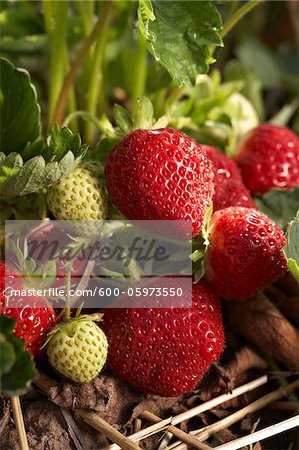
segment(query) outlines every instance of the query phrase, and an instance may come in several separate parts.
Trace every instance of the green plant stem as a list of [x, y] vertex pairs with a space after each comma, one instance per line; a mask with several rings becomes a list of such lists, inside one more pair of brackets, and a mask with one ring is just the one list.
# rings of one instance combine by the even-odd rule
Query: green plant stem
[[[79, 110], [85, 110], [87, 101], [87, 95], [89, 87], [89, 74], [92, 69], [92, 47], [88, 51], [83, 63], [79, 82], [77, 86], [79, 95], [78, 98], [78, 104], [77, 106]], [[83, 26], [84, 38], [85, 40], [91, 31], [93, 24], [93, 20], [95, 12], [95, 1], [93, 0], [85, 1], [87, 0], [77, 0], [76, 4], [78, 9], [78, 12], [81, 17]]]
[[[50, 79], [49, 100], [48, 123], [52, 124], [53, 122], [55, 107], [59, 94], [63, 80], [65, 63], [66, 45], [67, 19], [69, 3], [68, 0], [58, 1], [60, 0], [54, 0], [52, 3], [53, 8], [51, 9], [50, 5], [46, 5], [47, 12], [46, 17], [46, 26], [50, 32], [49, 38], [50, 42]], [[44, 2], [44, 4], [51, 1], [49, 0]], [[50, 19], [50, 12], [52, 12], [52, 16]]]
[[146, 82], [147, 66], [147, 49], [146, 42], [139, 29], [138, 31], [137, 48], [134, 75], [134, 84], [133, 88], [132, 97], [134, 107], [134, 111], [136, 111], [138, 99], [139, 99], [144, 95]]
[[49, 37], [51, 33], [53, 26], [53, 4], [52, 0], [43, 0], [43, 8], [45, 27], [46, 31]]
[[224, 25], [220, 35], [223, 38], [230, 32], [232, 28], [234, 28], [237, 23], [247, 14], [260, 3], [264, 0], [250, 0], [235, 12], [227, 21]]
[[[70, 114], [74, 113], [77, 109], [77, 105], [75, 91], [75, 86], [73, 85], [70, 90], [69, 94], [67, 110], [68, 114]], [[79, 128], [78, 119], [77, 117], [73, 120], [71, 128], [74, 133], [79, 133]], [[70, 67], [69, 63], [68, 56], [67, 48], [65, 48], [65, 73], [69, 72]]]
[[94, 1], [92, 0], [87, 0], [89, 1], [83, 0], [77, 0], [77, 3], [82, 20], [85, 37], [87, 37], [90, 31], [90, 29], [94, 12]]
[[72, 264], [67, 264], [66, 269], [66, 305], [65, 309], [64, 314], [65, 321], [68, 321], [70, 318], [70, 309], [71, 305], [70, 296], [71, 274], [72, 270]]
[[[104, 58], [105, 46], [107, 34], [107, 30], [109, 23], [112, 1], [108, 0], [103, 3], [103, 7], [100, 18], [101, 22], [101, 28], [98, 35], [97, 42], [92, 57], [92, 69], [89, 76], [88, 85], [87, 105], [86, 110], [89, 114], [94, 115], [96, 114], [98, 105], [101, 105], [100, 111], [98, 111], [100, 116], [104, 112], [105, 108], [105, 99], [103, 83], [102, 66]], [[92, 145], [94, 142], [94, 132], [95, 130], [93, 122], [87, 122], [86, 127], [86, 141]]]
[[42, 221], [43, 220], [47, 217], [48, 210], [47, 207], [46, 196], [44, 192], [40, 192], [38, 196], [39, 212], [39, 217]]
[[93, 122], [96, 127], [100, 130], [101, 128], [99, 121], [96, 116], [94, 116], [90, 114], [83, 110], [77, 110], [68, 115], [65, 119], [62, 125], [62, 126], [67, 127], [69, 127], [70, 122], [78, 118], [82, 118], [84, 120]]
[[56, 103], [54, 118], [54, 123], [61, 125], [63, 119], [66, 106], [67, 100], [68, 95], [77, 74], [80, 69], [88, 51], [94, 42], [97, 41], [98, 37], [101, 32], [102, 27], [105, 17], [103, 13], [94, 26], [91, 32], [81, 46], [75, 58], [67, 75], [64, 80], [58, 99]]

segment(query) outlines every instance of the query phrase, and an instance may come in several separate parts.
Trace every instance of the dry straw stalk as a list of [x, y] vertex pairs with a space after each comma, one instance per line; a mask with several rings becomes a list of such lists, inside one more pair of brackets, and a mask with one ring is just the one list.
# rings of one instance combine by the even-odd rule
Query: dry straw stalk
[[[205, 441], [211, 436], [219, 431], [227, 428], [233, 424], [244, 418], [247, 414], [252, 413], [261, 409], [267, 405], [288, 395], [299, 387], [299, 379], [298, 379], [287, 386], [282, 387], [266, 395], [255, 401], [238, 411], [225, 418], [220, 420], [213, 424], [208, 426], [191, 432], [191, 434], [195, 435], [200, 441]], [[167, 450], [173, 449], [178, 450], [185, 450], [189, 448], [184, 443], [176, 442], [169, 446]]]
[[29, 450], [29, 448], [25, 429], [22, 411], [19, 396], [14, 396], [10, 398], [11, 402], [14, 420], [21, 450]]
[[[236, 397], [253, 390], [267, 383], [269, 377], [263, 376], [257, 379], [243, 385], [233, 390], [231, 393], [223, 394], [215, 398], [193, 408], [174, 417], [170, 417], [146, 428], [127, 437], [135, 442], [146, 438], [160, 431], [163, 431], [167, 427], [169, 430], [169, 426], [176, 425], [197, 415]], [[116, 450], [120, 448], [120, 447], [114, 444], [109, 447], [109, 450]]]
[[215, 450], [236, 450], [265, 439], [284, 432], [299, 426], [299, 415], [296, 416], [279, 423], [273, 425], [258, 431], [251, 434], [216, 447]]

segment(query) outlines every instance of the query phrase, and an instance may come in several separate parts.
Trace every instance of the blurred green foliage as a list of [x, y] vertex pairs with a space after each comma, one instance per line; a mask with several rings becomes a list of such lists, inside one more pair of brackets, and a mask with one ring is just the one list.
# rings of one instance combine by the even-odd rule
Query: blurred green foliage
[[[253, 103], [260, 119], [267, 119], [276, 113], [284, 103], [292, 100], [299, 92], [299, 54], [295, 44], [294, 32], [287, 1], [265, 2], [260, 5], [243, 20], [236, 27], [225, 39], [225, 47], [216, 50], [215, 55], [218, 63], [210, 68], [219, 67], [224, 74], [224, 80], [234, 80], [247, 78], [241, 92]], [[49, 39], [45, 29], [43, 13], [43, 2], [30, 0], [22, 1], [0, 1], [0, 23], [2, 32], [0, 40], [1, 54], [12, 59], [15, 64], [29, 69], [42, 101], [46, 102], [47, 96], [49, 49]], [[113, 18], [108, 27], [103, 67], [105, 95], [111, 102], [116, 101], [125, 103], [126, 99], [131, 97], [134, 84], [134, 73], [132, 69], [136, 57], [137, 41], [137, 1], [113, 1]], [[70, 60], [78, 43], [85, 37], [91, 25], [85, 22], [89, 12], [94, 16], [101, 13], [102, 2], [82, 1], [69, 1], [67, 38]], [[145, 94], [150, 96], [171, 85], [171, 81], [167, 71], [148, 57], [147, 61], [148, 67]], [[244, 3], [243, 1], [216, 2], [224, 22], [232, 13]], [[78, 101], [77, 109], [84, 108], [84, 77], [87, 73], [83, 70], [77, 81]], [[298, 112], [292, 123], [294, 128], [299, 132], [299, 117]], [[263, 88], [263, 103], [256, 93]]]

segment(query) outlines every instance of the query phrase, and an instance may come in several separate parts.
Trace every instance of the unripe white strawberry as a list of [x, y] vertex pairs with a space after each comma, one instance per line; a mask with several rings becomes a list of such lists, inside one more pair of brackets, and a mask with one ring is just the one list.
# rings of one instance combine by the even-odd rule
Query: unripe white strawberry
[[92, 173], [89, 169], [82, 167], [78, 167], [70, 174], [59, 182], [51, 186], [48, 191], [47, 198], [48, 207], [57, 220], [78, 220], [82, 221], [99, 220], [104, 220], [107, 216], [107, 195], [97, 176]]
[[56, 370], [65, 376], [76, 382], [86, 383], [95, 378], [102, 369], [107, 359], [108, 343], [104, 333], [93, 320], [100, 320], [100, 315], [95, 317], [86, 315], [82, 315], [63, 324], [57, 326], [49, 335], [49, 339], [47, 345], [47, 350], [49, 361]]

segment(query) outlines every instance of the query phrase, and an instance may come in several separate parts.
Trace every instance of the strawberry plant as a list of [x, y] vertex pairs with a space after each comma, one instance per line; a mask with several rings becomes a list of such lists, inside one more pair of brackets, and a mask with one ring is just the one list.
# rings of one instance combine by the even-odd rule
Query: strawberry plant
[[[142, 448], [144, 431], [150, 449], [200, 447], [204, 438], [211, 448], [247, 431], [254, 436], [256, 403], [244, 398], [249, 412], [241, 426], [221, 432], [221, 419], [243, 404], [233, 401], [207, 414], [198, 413], [194, 424], [189, 415], [180, 430], [170, 420], [159, 431], [168, 430], [162, 442], [141, 429], [146, 421], [157, 423], [167, 415], [188, 410], [191, 405], [217, 396], [261, 373], [275, 372], [269, 383], [290, 401], [282, 411], [293, 411], [298, 399], [293, 377], [298, 368], [299, 331], [298, 286], [299, 277], [298, 220], [299, 192], [298, 27], [296, 2], [229, 1], [87, 0], [1, 1], [0, 116], [0, 236], [0, 374], [3, 417], [0, 426], [5, 448], [19, 448], [5, 398], [10, 397], [21, 447], [28, 448], [20, 410], [16, 410], [16, 396], [25, 394], [23, 407], [29, 448], [92, 448], [107, 448], [111, 441], [124, 448]], [[141, 264], [142, 246], [147, 246], [150, 234], [157, 245], [162, 234], [170, 257], [150, 248]], [[107, 437], [88, 433], [66, 408], [77, 408], [78, 416]], [[282, 402], [276, 401], [261, 417], [261, 423], [268, 425]], [[298, 442], [292, 438], [284, 445], [273, 444], [273, 449], [296, 447]], [[36, 386], [47, 392], [49, 399], [39, 399]], [[126, 438], [132, 422], [138, 437]], [[137, 227], [139, 234], [132, 247], [128, 243]], [[91, 305], [85, 297], [86, 291], [98, 300]], [[195, 430], [197, 420], [205, 430]], [[50, 400], [63, 408], [62, 412], [52, 405]], [[213, 427], [214, 414], [220, 421]]]
[[25, 393], [28, 389], [32, 381], [36, 376], [36, 371], [32, 355], [24, 350], [24, 342], [19, 338], [12, 334], [16, 324], [15, 320], [6, 316], [6, 314], [0, 314], [0, 328], [1, 332], [0, 336], [1, 340], [1, 372], [0, 385], [1, 395], [6, 396], [19, 395]]

